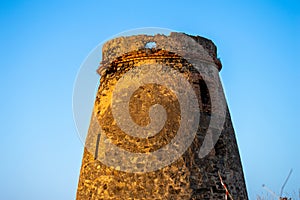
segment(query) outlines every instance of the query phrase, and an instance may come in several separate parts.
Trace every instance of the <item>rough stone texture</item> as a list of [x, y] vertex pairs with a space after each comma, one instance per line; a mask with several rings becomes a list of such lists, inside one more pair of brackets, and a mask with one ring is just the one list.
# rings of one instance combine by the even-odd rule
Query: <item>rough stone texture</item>
[[[149, 36], [143, 35], [117, 38], [107, 42], [103, 47], [103, 62], [98, 71], [101, 75], [100, 84], [95, 102], [94, 109], [84, 151], [77, 193], [77, 200], [98, 199], [225, 199], [225, 191], [218, 176], [218, 170], [234, 199], [248, 199], [244, 177], [236, 140], [229, 112], [227, 107], [226, 118], [221, 135], [213, 149], [207, 156], [201, 159], [197, 155], [204, 138], [211, 118], [211, 98], [206, 83], [195, 68], [186, 58], [209, 64], [211, 81], [215, 81], [222, 66], [217, 56], [215, 46], [210, 40], [197, 36], [189, 36], [177, 33], [171, 33], [170, 37], [162, 35]], [[164, 128], [156, 135], [147, 139], [142, 139], [126, 135], [116, 124], [112, 115], [111, 100], [114, 87], [118, 81], [127, 71], [145, 64], [154, 64], [154, 63], [163, 65], [176, 70], [183, 74], [193, 87], [199, 102], [201, 115], [199, 128], [192, 144], [184, 154], [173, 163], [161, 169], [152, 172], [140, 173], [131, 173], [119, 171], [117, 168], [109, 167], [100, 162], [97, 158], [101, 153], [113, 157], [113, 152], [103, 148], [106, 142], [97, 125], [99, 123], [109, 139], [117, 146], [131, 152], [140, 153], [153, 152], [170, 142], [176, 133], [180, 122], [180, 108], [175, 94], [162, 85], [148, 84], [138, 89], [132, 96], [129, 106], [132, 119], [141, 126], [147, 125], [150, 121], [148, 114], [150, 106], [158, 103], [165, 107], [168, 117]], [[144, 48], [148, 42], [156, 42], [156, 47], [152, 49]], [[197, 46], [187, 38], [191, 38], [201, 45]], [[143, 165], [143, 160], [135, 163]], [[182, 87], [180, 83], [176, 83], [178, 87]], [[172, 52], [176, 48], [176, 53]]]

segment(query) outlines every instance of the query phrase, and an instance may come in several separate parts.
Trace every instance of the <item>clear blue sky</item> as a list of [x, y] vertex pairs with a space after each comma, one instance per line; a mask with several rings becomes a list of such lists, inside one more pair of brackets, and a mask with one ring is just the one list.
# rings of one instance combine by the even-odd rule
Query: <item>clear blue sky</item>
[[300, 188], [300, 163], [299, 158], [300, 134], [298, 125], [300, 125], [300, 68], [299, 64], [300, 52], [300, 3], [296, 1], [260, 1], [256, 0], [242, 1], [138, 1], [105, 1], [7, 1], [0, 3], [0, 76], [0, 108], [1, 132], [0, 147], [1, 154], [0, 167], [0, 199], [7, 200], [25, 199], [38, 200], [63, 200], [75, 198], [76, 190], [83, 151], [83, 147], [77, 135], [72, 112], [72, 100], [73, 84], [80, 66], [87, 55], [97, 44], [118, 33], [129, 29], [143, 27], [161, 27], [204, 36], [213, 40], [218, 47], [218, 52], [223, 64], [221, 74], [237, 137], [250, 199], [255, 199], [257, 194], [265, 193], [261, 186], [264, 183], [278, 194], [282, 184], [290, 169], [295, 169], [284, 191], [291, 194]]

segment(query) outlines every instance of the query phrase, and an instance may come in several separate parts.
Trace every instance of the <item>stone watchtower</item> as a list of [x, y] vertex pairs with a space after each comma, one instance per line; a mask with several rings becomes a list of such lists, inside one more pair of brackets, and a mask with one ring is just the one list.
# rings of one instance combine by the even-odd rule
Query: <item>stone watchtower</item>
[[248, 199], [242, 167], [235, 135], [219, 77], [219, 72], [222, 67], [216, 53], [216, 47], [211, 40], [198, 36], [191, 36], [180, 33], [172, 33], [168, 36], [162, 35], [140, 35], [115, 38], [104, 44], [102, 51], [103, 55], [101, 65], [98, 71], [101, 77], [85, 146], [77, 193], [77, 200], [100, 199], [223, 199], [227, 196], [234, 199]]

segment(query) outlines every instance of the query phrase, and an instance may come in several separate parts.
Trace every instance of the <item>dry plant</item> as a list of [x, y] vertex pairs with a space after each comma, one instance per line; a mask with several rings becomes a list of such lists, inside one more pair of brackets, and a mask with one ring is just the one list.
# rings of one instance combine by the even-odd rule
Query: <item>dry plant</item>
[[229, 196], [230, 199], [233, 200], [233, 198], [231, 194], [229, 192], [224, 182], [223, 181], [219, 171], [218, 172], [218, 176], [219, 174], [220, 181], [226, 192], [225, 195], [225, 200], [227, 200], [228, 196]]

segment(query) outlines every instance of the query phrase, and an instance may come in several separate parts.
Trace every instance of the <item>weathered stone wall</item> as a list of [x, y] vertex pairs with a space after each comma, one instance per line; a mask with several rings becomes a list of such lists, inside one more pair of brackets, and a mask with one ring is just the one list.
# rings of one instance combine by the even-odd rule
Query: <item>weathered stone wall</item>
[[[216, 47], [211, 41], [201, 37], [192, 37], [201, 46], [194, 50], [181, 34], [172, 33], [170, 37], [175, 38], [174, 43], [166, 44], [164, 39], [168, 36], [161, 35], [151, 36], [143, 35], [117, 38], [106, 43], [103, 48], [103, 60], [102, 65], [98, 71], [101, 75], [100, 84], [95, 102], [91, 123], [86, 141], [77, 193], [77, 200], [96, 199], [224, 199], [225, 191], [218, 176], [218, 170], [234, 199], [248, 199], [246, 189], [243, 172], [235, 136], [228, 109], [226, 113], [226, 118], [222, 132], [213, 150], [203, 158], [199, 158], [198, 153], [207, 131], [211, 118], [211, 104], [210, 93], [204, 80], [195, 67], [184, 58], [196, 59], [194, 55], [185, 54], [186, 47], [199, 54], [196, 58], [205, 63], [210, 63], [212, 74], [210, 79], [215, 79], [216, 75], [222, 66], [216, 55]], [[131, 116], [135, 123], [141, 126], [149, 124], [149, 108], [156, 103], [164, 106], [168, 117], [164, 127], [156, 136], [144, 139], [131, 136], [124, 133], [116, 124], [113, 117], [111, 105], [112, 93], [117, 82], [125, 73], [144, 64], [160, 64], [171, 68], [181, 73], [193, 87], [199, 101], [201, 116], [198, 130], [192, 144], [182, 156], [170, 165], [152, 172], [134, 173], [119, 171], [118, 167], [108, 167], [98, 160], [98, 156], [105, 155], [113, 159], [113, 152], [105, 148], [106, 137], [115, 145], [130, 152], [139, 153], [147, 153], [155, 151], [169, 143], [177, 132], [180, 122], [180, 107], [175, 94], [163, 85], [155, 84], [148, 84], [138, 89], [131, 97], [129, 107]], [[156, 48], [146, 50], [145, 45], [149, 41], [156, 42]], [[168, 47], [176, 48], [180, 55], [169, 51]], [[105, 138], [99, 129], [98, 122], [106, 134]], [[142, 161], [136, 161], [137, 165], [144, 165], [148, 164]], [[182, 83], [175, 83], [178, 88], [182, 87]]]

